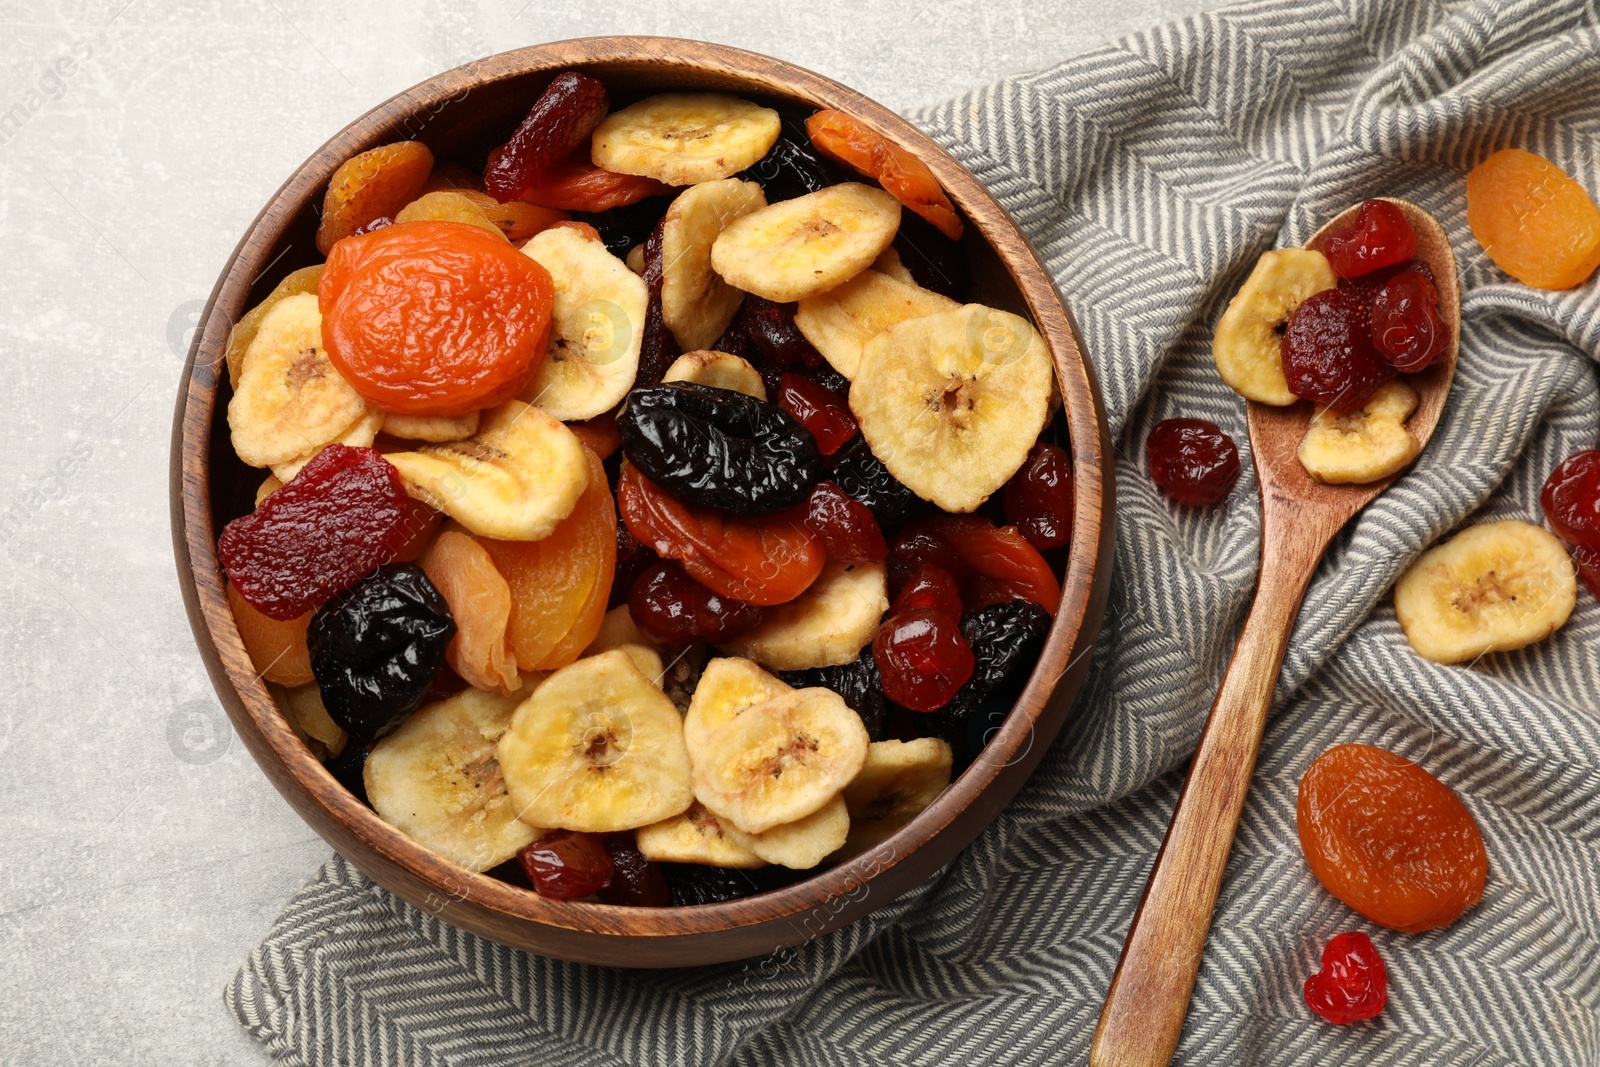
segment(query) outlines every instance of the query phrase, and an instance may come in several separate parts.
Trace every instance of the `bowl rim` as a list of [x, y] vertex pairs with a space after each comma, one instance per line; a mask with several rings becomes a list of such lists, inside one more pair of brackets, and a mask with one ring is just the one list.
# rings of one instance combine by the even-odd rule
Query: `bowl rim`
[[[171, 456], [171, 516], [179, 580], [195, 637], [219, 697], [261, 769], [315, 830], [366, 873], [414, 904], [477, 933], [515, 943], [505, 927], [459, 907], [467, 903], [517, 922], [608, 939], [714, 935], [759, 925], [774, 931], [772, 947], [794, 944], [840, 924], [834, 903], [850, 901], [850, 919], [889, 902], [947, 862], [942, 860], [884, 895], [873, 884], [960, 821], [963, 849], [1020, 788], [1059, 729], [1086, 670], [1109, 585], [1114, 487], [1108, 464], [1111, 448], [1095, 377], [1069, 312], [1034, 249], [993, 195], [946, 151], [895, 113], [831, 78], [759, 53], [695, 40], [642, 36], [605, 36], [556, 41], [493, 55], [438, 74], [390, 98], [347, 125], [299, 164], [247, 228], [219, 275], [188, 353], [176, 401]], [[740, 81], [744, 91], [821, 107], [847, 109], [926, 162], [1009, 276], [1052, 355], [1072, 448], [1075, 513], [1062, 602], [1038, 662], [1006, 721], [971, 766], [910, 823], [863, 855], [776, 890], [713, 905], [657, 909], [547, 900], [530, 891], [459, 867], [404, 835], [343, 789], [297, 737], [246, 654], [225, 595], [211, 515], [209, 450], [228, 332], [243, 311], [259, 267], [306, 204], [317, 202], [334, 168], [354, 153], [389, 140], [411, 118], [436, 112], [463, 94], [499, 81], [610, 64]], [[1001, 797], [992, 793], [1007, 766], [1024, 765]], [[349, 833], [374, 855], [351, 855]], [[586, 951], [558, 948], [552, 954], [587, 959]], [[970, 810], [982, 797], [990, 801], [975, 821]], [[374, 858], [404, 869], [386, 871]], [[731, 959], [756, 952], [706, 957]], [[802, 936], [785, 937], [785, 924]]]

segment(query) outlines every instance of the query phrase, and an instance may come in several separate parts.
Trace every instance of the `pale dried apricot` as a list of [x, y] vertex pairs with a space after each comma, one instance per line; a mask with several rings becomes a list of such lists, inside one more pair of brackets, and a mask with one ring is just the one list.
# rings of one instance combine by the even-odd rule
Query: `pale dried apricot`
[[1531, 287], [1554, 290], [1571, 288], [1583, 283], [1600, 264], [1600, 210], [1585, 189], [1554, 163], [1520, 149], [1502, 149], [1473, 168], [1466, 180], [1467, 216], [1470, 229], [1491, 259], [1506, 273]]
[[309, 611], [297, 617], [284, 621], [273, 619], [259, 611], [246, 601], [233, 584], [228, 583], [226, 592], [242, 639], [256, 669], [266, 681], [290, 687], [308, 684], [314, 679], [306, 639], [307, 630], [313, 613]]
[[444, 530], [421, 559], [421, 567], [449, 605], [458, 630], [446, 649], [447, 662], [468, 684], [477, 689], [509, 693], [521, 686], [516, 658], [506, 634], [512, 605], [511, 589], [487, 552], [472, 535], [456, 530]]
[[463, 193], [456, 191], [443, 190], [424, 193], [407, 204], [394, 216], [394, 222], [437, 221], [464, 223], [504, 237], [504, 231], [490, 219], [478, 205]]
[[433, 166], [433, 158], [429, 149], [419, 141], [402, 141], [377, 147], [353, 156], [334, 171], [324, 198], [322, 217], [316, 235], [316, 246], [325, 256], [335, 243], [360, 227], [380, 217], [391, 217], [420, 194]]

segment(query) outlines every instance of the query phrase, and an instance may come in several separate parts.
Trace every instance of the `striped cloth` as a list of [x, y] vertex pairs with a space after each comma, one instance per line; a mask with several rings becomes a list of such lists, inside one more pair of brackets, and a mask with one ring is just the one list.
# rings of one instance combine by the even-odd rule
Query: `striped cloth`
[[[1371, 193], [1407, 196], [1433, 211], [1450, 234], [1464, 271], [1461, 365], [1440, 432], [1413, 468], [1339, 537], [1311, 588], [1291, 646], [1177, 1060], [1180, 1064], [1600, 1065], [1600, 605], [1585, 592], [1568, 627], [1537, 647], [1451, 668], [1426, 663], [1409, 650], [1386, 595], [1397, 575], [1424, 547], [1465, 521], [1513, 517], [1539, 522], [1538, 487], [1560, 458], [1600, 438], [1600, 281], [1560, 294], [1516, 285], [1484, 257], [1465, 224], [1463, 175], [1493, 149], [1514, 144], [1545, 155], [1600, 192], [1600, 6], [1583, 0], [1256, 0], [1136, 35], [1042, 73], [1019, 76], [914, 116], [992, 189], [1032, 237], [1077, 316], [1099, 372], [1119, 454], [1117, 568], [1104, 632], [1073, 720], [1014, 805], [940, 877], [854, 926], [763, 961], [679, 972], [624, 972], [543, 959], [474, 939], [402, 903], [335, 858], [290, 905], [226, 991], [228, 1009], [285, 1064], [300, 1065], [1081, 1064], [1120, 946], [1253, 585], [1259, 543], [1255, 486], [1248, 471], [1231, 500], [1211, 511], [1178, 510], [1153, 491], [1138, 459], [1154, 422], [1178, 414], [1213, 419], [1245, 445], [1244, 408], [1211, 367], [1207, 339], [1222, 306], [1265, 248], [1302, 242], [1324, 218]], [[1375, 928], [1322, 891], [1305, 868], [1293, 826], [1297, 780], [1316, 753], [1349, 740], [1379, 744], [1419, 761], [1463, 796], [1485, 835], [1491, 870], [1483, 902], [1450, 929], [1410, 937]], [[1309, 1016], [1299, 990], [1327, 937], [1349, 928], [1369, 931], [1390, 967], [1390, 1005], [1376, 1022], [1337, 1029]]]

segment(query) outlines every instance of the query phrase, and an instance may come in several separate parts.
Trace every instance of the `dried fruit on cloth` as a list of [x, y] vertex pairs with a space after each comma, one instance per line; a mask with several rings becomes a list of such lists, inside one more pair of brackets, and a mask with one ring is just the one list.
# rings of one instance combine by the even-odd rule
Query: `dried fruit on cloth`
[[1469, 172], [1466, 185], [1468, 224], [1490, 258], [1509, 275], [1526, 284], [1540, 289], [1567, 289], [1584, 283], [1600, 264], [1600, 211], [1591, 195], [1558, 166], [1534, 154], [1518, 149], [1505, 149], [1493, 154]]

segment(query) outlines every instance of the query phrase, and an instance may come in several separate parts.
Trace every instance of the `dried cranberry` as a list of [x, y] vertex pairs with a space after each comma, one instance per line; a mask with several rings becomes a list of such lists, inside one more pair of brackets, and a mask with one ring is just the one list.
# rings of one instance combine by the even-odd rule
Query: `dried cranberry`
[[1215, 424], [1201, 419], [1175, 418], [1159, 422], [1147, 438], [1146, 447], [1152, 480], [1173, 499], [1180, 503], [1195, 506], [1214, 504], [1228, 495], [1240, 473], [1240, 462], [1235, 443]]
[[1345, 278], [1353, 278], [1412, 257], [1416, 250], [1416, 238], [1413, 229], [1399, 208], [1392, 203], [1379, 199], [1370, 199], [1363, 202], [1353, 223], [1330, 235], [1323, 243], [1322, 251], [1337, 274]]
[[646, 859], [637, 848], [632, 833], [607, 834], [602, 840], [611, 860], [613, 873], [609, 885], [599, 890], [597, 894], [603, 903], [639, 907], [664, 907], [669, 903], [670, 890], [660, 865]]
[[823, 455], [831, 455], [858, 433], [858, 425], [847, 403], [841, 398], [820, 385], [793, 373], [783, 373], [780, 378], [779, 406], [806, 427], [816, 441], [818, 449]]
[[748, 633], [761, 623], [763, 615], [761, 608], [714, 592], [690, 577], [680, 564], [671, 560], [656, 560], [643, 568], [633, 580], [627, 594], [630, 615], [639, 627], [659, 641], [684, 644], [704, 639], [715, 643]]
[[253, 607], [274, 619], [287, 621], [321, 606], [393, 557], [406, 540], [411, 509], [397, 470], [373, 449], [334, 444], [326, 446], [286, 485], [272, 494], [254, 511], [227, 524], [219, 540], [218, 554], [230, 581]]
[[975, 662], [972, 651], [960, 631], [958, 619], [944, 612], [926, 608], [915, 608], [890, 615], [873, 640], [873, 654], [881, 675], [884, 692], [893, 701], [916, 711], [931, 712], [948, 702], [973, 673]]
[[553, 830], [518, 852], [518, 858], [534, 888], [541, 896], [557, 900], [571, 900], [591, 895], [608, 886], [612, 881], [614, 870], [611, 856], [599, 838], [591, 834], [562, 830]]
[[1365, 287], [1347, 286], [1315, 293], [1296, 309], [1282, 338], [1281, 349], [1284, 372], [1291, 393], [1343, 412], [1358, 410], [1380, 385], [1395, 376], [1395, 368], [1379, 357], [1372, 343], [1371, 298]]
[[1578, 451], [1564, 460], [1550, 473], [1541, 491], [1541, 506], [1552, 529], [1570, 548], [1585, 584], [1596, 596], [1600, 596], [1600, 449]]
[[829, 557], [844, 563], [882, 562], [887, 556], [887, 546], [877, 521], [870, 509], [844, 492], [837, 484], [822, 480], [813, 489], [807, 503], [805, 525], [821, 542]]
[[1371, 340], [1378, 354], [1398, 370], [1409, 373], [1421, 371], [1443, 354], [1449, 343], [1449, 329], [1438, 309], [1438, 291], [1432, 279], [1421, 270], [1412, 269], [1401, 272], [1388, 280], [1374, 295], [1371, 316]]
[[1386, 1002], [1387, 980], [1386, 969], [1371, 940], [1364, 932], [1347, 932], [1333, 937], [1323, 949], [1321, 970], [1307, 979], [1304, 986], [1304, 996], [1309, 1009], [1334, 1024], [1346, 1024], [1375, 1017], [1381, 1012]]
[[730, 327], [730, 333], [735, 333], [746, 348], [742, 354], [777, 368], [787, 368], [795, 366], [814, 367], [823, 364], [823, 358], [798, 329], [794, 321], [794, 305], [776, 303], [754, 295], [747, 295]]
[[1059, 606], [1061, 587], [1048, 562], [1014, 528], [998, 526], [980, 515], [940, 515], [914, 523], [902, 531], [898, 545], [910, 545], [927, 536], [952, 548], [963, 566], [954, 570], [946, 563], [931, 561], [949, 571], [960, 585], [963, 604], [969, 609], [1013, 599], [1032, 600], [1053, 615]]
[[962, 602], [959, 588], [955, 580], [947, 571], [930, 564], [920, 564], [912, 571], [908, 580], [899, 589], [890, 608], [892, 614], [916, 608], [928, 608], [959, 618], [962, 612]]
[[609, 104], [605, 88], [596, 78], [568, 70], [555, 76], [538, 98], [503, 148], [492, 156], [484, 175], [484, 189], [503, 203], [515, 199], [532, 186], [550, 165], [588, 144], [591, 134], [608, 112]]
[[1031, 545], [1042, 551], [1063, 546], [1070, 540], [1073, 517], [1073, 486], [1071, 462], [1065, 450], [1056, 445], [1041, 442], [1034, 445], [1023, 465], [1004, 487], [1002, 496], [1006, 518]]

